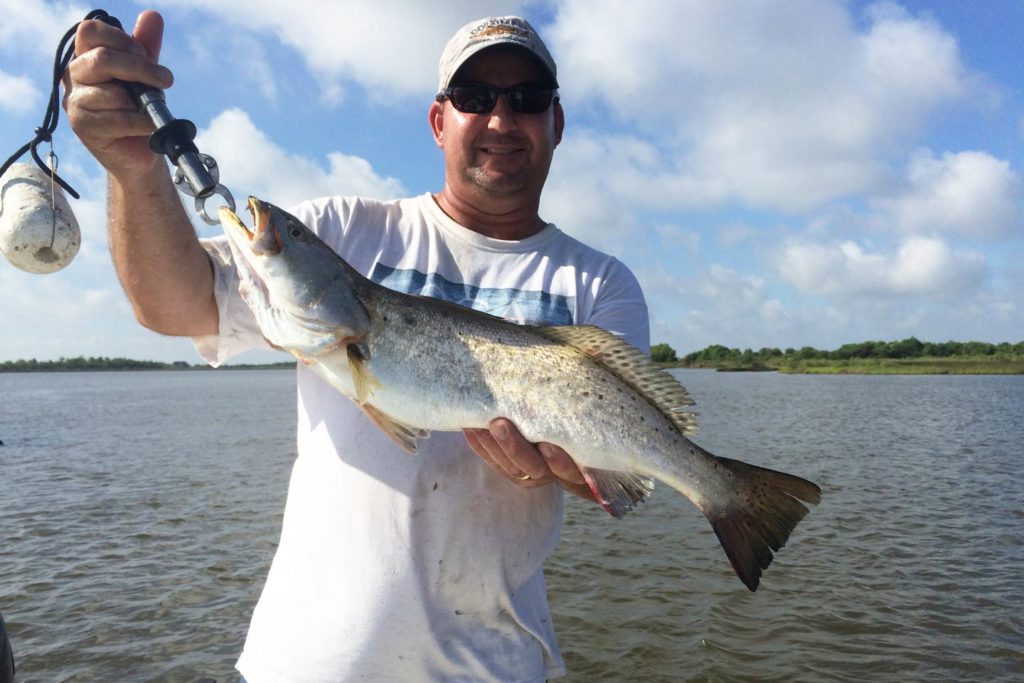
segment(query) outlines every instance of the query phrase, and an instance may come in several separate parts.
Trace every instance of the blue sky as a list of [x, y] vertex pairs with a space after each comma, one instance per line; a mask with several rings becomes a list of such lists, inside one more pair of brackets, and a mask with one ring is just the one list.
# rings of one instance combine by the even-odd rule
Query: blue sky
[[[464, 22], [489, 14], [523, 13], [542, 32], [556, 58], [568, 125], [542, 203], [542, 215], [572, 235], [619, 256], [640, 277], [651, 310], [652, 338], [685, 353], [716, 343], [742, 348], [815, 346], [822, 349], [869, 339], [1021, 341], [1024, 337], [1024, 184], [1024, 82], [1019, 41], [1024, 32], [1024, 5], [1016, 0], [964, 2], [712, 1], [368, 2], [181, 0], [149, 3], [111, 2], [104, 7], [130, 26], [143, 7], [159, 9], [167, 23], [162, 60], [177, 76], [167, 96], [171, 112], [198, 124], [200, 149], [217, 157], [224, 182], [238, 198], [251, 193], [283, 206], [327, 193], [394, 197], [439, 190], [442, 177], [441, 157], [430, 136], [425, 113], [437, 84], [436, 64], [445, 40]], [[62, 121], [54, 142], [63, 172], [84, 196], [73, 203], [84, 239], [74, 263], [56, 274], [31, 276], [0, 260], [0, 360], [96, 355], [199, 362], [188, 340], [161, 337], [136, 325], [109, 262], [104, 227], [105, 176]], [[4, 157], [30, 138], [43, 115], [53, 53], [61, 34], [92, 7], [79, 3], [12, 0], [0, 28], [0, 150]], [[200, 234], [218, 231], [195, 221]]]

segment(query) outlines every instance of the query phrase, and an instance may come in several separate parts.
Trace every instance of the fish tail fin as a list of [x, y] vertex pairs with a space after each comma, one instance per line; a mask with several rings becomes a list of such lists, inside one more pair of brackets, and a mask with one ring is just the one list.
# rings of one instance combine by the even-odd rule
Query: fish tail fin
[[799, 477], [726, 458], [712, 456], [732, 474], [737, 495], [721, 506], [703, 506], [702, 510], [708, 518], [738, 577], [752, 592], [757, 589], [762, 572], [773, 560], [773, 552], [781, 549], [797, 524], [809, 511], [801, 501], [816, 505], [821, 499], [821, 489], [813, 483]]

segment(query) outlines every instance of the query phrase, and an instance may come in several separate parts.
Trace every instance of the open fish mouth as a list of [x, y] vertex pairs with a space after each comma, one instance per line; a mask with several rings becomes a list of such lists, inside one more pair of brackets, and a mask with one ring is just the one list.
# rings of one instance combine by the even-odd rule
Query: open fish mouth
[[229, 226], [245, 236], [247, 240], [251, 242], [255, 235], [254, 231], [250, 231], [243, 221], [239, 218], [237, 214], [227, 206], [221, 206], [218, 213], [223, 226]]
[[270, 222], [271, 213], [267, 204], [250, 195], [248, 200], [247, 207], [254, 219], [254, 226], [251, 231], [237, 214], [228, 207], [220, 207], [219, 214], [222, 225], [234, 230], [239, 237], [244, 237], [255, 254], [259, 255], [280, 253], [283, 247], [277, 234]]

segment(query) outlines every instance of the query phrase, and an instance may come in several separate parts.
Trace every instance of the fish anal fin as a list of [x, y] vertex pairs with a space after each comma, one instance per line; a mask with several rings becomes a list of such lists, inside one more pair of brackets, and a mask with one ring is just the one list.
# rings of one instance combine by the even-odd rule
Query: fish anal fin
[[684, 435], [695, 435], [699, 425], [696, 413], [687, 409], [694, 401], [677, 379], [663, 369], [653, 364], [648, 356], [621, 337], [593, 325], [575, 326], [543, 326], [533, 328], [535, 332], [546, 339], [570, 346], [587, 356], [616, 376], [649, 402]]
[[596, 499], [607, 512], [616, 518], [620, 518], [632, 510], [650, 494], [655, 484], [652, 479], [630, 472], [592, 468], [580, 468], [585, 479]]
[[407, 452], [413, 454], [417, 453], [417, 439], [428, 437], [430, 432], [420, 428], [407, 425], [394, 419], [371, 404], [363, 403], [359, 405], [364, 413], [388, 436]]
[[762, 573], [773, 560], [773, 552], [781, 549], [798, 523], [809, 511], [802, 502], [817, 504], [821, 497], [820, 487], [802, 478], [730, 459], [713, 456], [732, 473], [738, 495], [729, 503], [717, 506], [700, 506], [708, 518], [738, 577], [752, 592], [757, 589]]

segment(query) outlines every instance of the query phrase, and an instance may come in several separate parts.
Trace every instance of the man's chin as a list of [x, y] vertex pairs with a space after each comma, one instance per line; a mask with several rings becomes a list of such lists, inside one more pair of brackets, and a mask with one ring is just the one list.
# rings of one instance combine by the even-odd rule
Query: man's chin
[[473, 169], [471, 173], [472, 181], [478, 186], [490, 192], [501, 194], [509, 194], [521, 191], [528, 186], [528, 174], [522, 171], [514, 172], [503, 172], [492, 169]]

